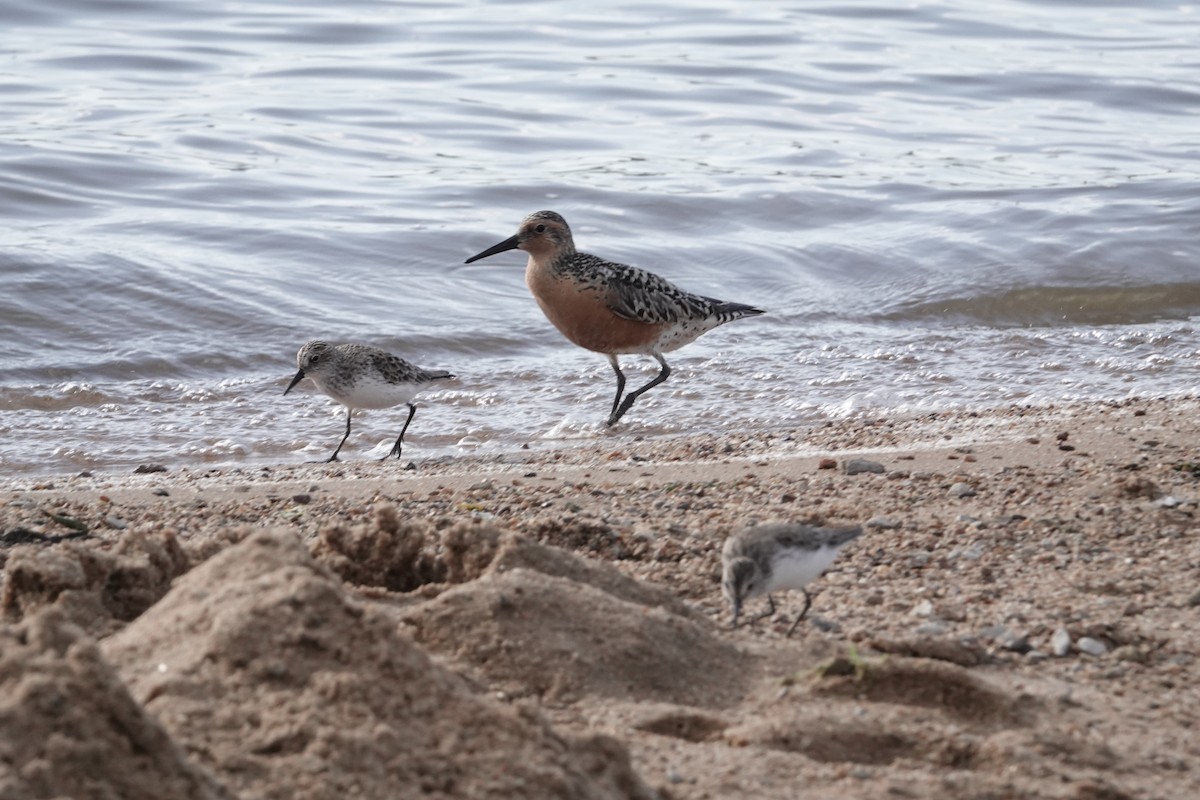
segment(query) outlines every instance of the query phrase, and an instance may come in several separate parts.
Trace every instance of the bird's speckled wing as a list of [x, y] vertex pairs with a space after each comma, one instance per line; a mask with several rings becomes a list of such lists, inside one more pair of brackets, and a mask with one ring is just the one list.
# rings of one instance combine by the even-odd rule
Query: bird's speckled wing
[[427, 383], [437, 379], [447, 379], [453, 377], [450, 373], [443, 371], [430, 371], [417, 366], [405, 360], [386, 352], [376, 351], [371, 354], [374, 365], [383, 376], [391, 383]]
[[608, 307], [617, 315], [626, 319], [652, 324], [669, 324], [691, 319], [700, 319], [712, 316], [715, 305], [711, 300], [687, 292], [656, 275], [643, 269], [608, 261], [582, 253], [577, 253], [572, 256], [570, 267], [579, 277], [596, 286], [605, 294]]

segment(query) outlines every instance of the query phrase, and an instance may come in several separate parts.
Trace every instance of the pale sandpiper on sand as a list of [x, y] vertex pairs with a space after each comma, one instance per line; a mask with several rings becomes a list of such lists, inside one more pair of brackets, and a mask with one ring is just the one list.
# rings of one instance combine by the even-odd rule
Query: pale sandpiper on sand
[[824, 528], [795, 523], [777, 523], [748, 528], [730, 536], [724, 544], [722, 590], [731, 605], [733, 627], [737, 626], [744, 600], [766, 594], [770, 606], [766, 612], [753, 618], [752, 622], [775, 614], [775, 605], [770, 593], [783, 590], [801, 590], [806, 598], [804, 608], [788, 630], [789, 637], [807, 613], [811, 605], [811, 598], [804, 587], [822, 574], [844, 546], [862, 533], [862, 527]]
[[[573, 343], [586, 349], [607, 355], [617, 378], [617, 390], [607, 425], [615, 424], [643, 393], [666, 380], [671, 372], [662, 354], [690, 343], [704, 333], [727, 322], [765, 312], [751, 306], [694, 295], [645, 270], [605, 260], [576, 250], [567, 222], [557, 212], [540, 211], [525, 217], [517, 234], [466, 260], [465, 264], [516, 248], [529, 253], [525, 276], [528, 287], [550, 322]], [[662, 367], [658, 375], [642, 387], [622, 397], [626, 381], [617, 357], [623, 354], [650, 354]]]
[[345, 435], [327, 462], [337, 461], [338, 454], [350, 434], [352, 410], [357, 409], [382, 409], [407, 403], [409, 413], [398, 438], [385, 460], [392, 456], [400, 459], [403, 437], [417, 410], [412, 398], [434, 381], [453, 379], [454, 375], [446, 371], [435, 371], [423, 369], [381, 349], [358, 344], [332, 344], [315, 339], [305, 344], [297, 354], [298, 371], [285, 390], [285, 395], [306, 377], [311, 378], [319, 390], [347, 408]]

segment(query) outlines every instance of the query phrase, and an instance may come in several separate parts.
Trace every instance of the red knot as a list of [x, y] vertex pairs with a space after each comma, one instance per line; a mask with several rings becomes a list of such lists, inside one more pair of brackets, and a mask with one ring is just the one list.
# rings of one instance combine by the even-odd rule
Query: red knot
[[404, 436], [415, 414], [414, 396], [434, 381], [455, 378], [450, 372], [425, 370], [381, 349], [358, 344], [332, 345], [316, 339], [305, 344], [297, 354], [298, 371], [285, 390], [285, 395], [306, 377], [311, 378], [320, 391], [345, 406], [347, 410], [346, 429], [343, 438], [327, 462], [337, 461], [339, 452], [350, 434], [352, 410], [357, 409], [377, 409], [390, 408], [403, 403], [408, 405], [409, 413], [398, 438], [385, 460], [393, 455], [399, 460]]
[[[517, 234], [468, 259], [466, 263], [518, 248], [529, 254], [525, 277], [528, 287], [548, 319], [567, 338], [580, 347], [607, 355], [617, 378], [617, 391], [607, 423], [610, 427], [619, 420], [642, 394], [666, 380], [672, 372], [662, 354], [690, 343], [704, 333], [727, 322], [765, 312], [751, 306], [696, 295], [679, 288], [654, 273], [577, 251], [567, 222], [554, 211], [539, 211], [523, 219]], [[657, 376], [643, 386], [623, 396], [626, 381], [617, 357], [623, 354], [641, 354], [653, 356], [662, 368]]]
[[775, 607], [771, 592], [798, 589], [804, 593], [805, 606], [788, 631], [789, 637], [807, 613], [811, 605], [811, 597], [804, 587], [820, 576], [835, 559], [841, 548], [862, 534], [862, 527], [830, 528], [815, 527], [802, 524], [777, 523], [748, 528], [729, 537], [724, 544], [722, 556], [723, 565], [722, 590], [731, 607], [733, 628], [737, 626], [743, 602], [748, 599], [766, 594], [770, 606], [767, 611], [754, 618], [750, 622], [774, 615]]

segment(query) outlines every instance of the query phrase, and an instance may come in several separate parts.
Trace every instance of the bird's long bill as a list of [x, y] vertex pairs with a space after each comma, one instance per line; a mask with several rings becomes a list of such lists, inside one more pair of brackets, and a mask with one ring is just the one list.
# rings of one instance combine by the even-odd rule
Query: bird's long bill
[[464, 263], [469, 264], [486, 257], [518, 248], [519, 244], [519, 236], [515, 235], [493, 246], [466, 260]]
[[741, 610], [741, 600], [733, 600], [731, 603], [731, 610], [732, 614], [731, 623], [731, 628], [737, 628]]
[[291, 391], [298, 383], [306, 377], [305, 373], [303, 369], [299, 369], [298, 371], [288, 386], [285, 390], [284, 395]]

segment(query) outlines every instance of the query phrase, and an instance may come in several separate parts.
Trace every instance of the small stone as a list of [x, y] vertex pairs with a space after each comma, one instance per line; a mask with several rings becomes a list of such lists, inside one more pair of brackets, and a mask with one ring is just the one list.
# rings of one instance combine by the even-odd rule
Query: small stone
[[900, 523], [886, 516], [879, 515], [872, 518], [865, 523], [867, 528], [877, 528], [883, 530], [891, 530], [900, 528]]
[[1045, 653], [1036, 649], [1032, 649], [1025, 653], [1026, 659], [1032, 663], [1038, 663], [1047, 660], [1049, 656]]
[[169, 491], [164, 488], [157, 488], [153, 490], [152, 494], [156, 496], [160, 496], [165, 497], [169, 496]]
[[1058, 432], [1055, 437], [1057, 441], [1062, 442], [1066, 441], [1069, 437], [1069, 432]]
[[835, 469], [837, 466], [837, 461], [832, 458], [823, 458], [819, 460], [818, 469], [821, 470]]
[[104, 519], [106, 525], [111, 528], [117, 530], [124, 530], [128, 528], [128, 523], [115, 516], [109, 516]]
[[939, 636], [945, 633], [947, 629], [946, 625], [937, 621], [929, 621], [916, 626], [914, 631], [917, 635], [926, 636]]
[[1091, 637], [1083, 637], [1078, 640], [1076, 645], [1079, 651], [1094, 657], [1101, 657], [1108, 653], [1108, 647], [1102, 642]]
[[963, 482], [957, 482], [950, 487], [948, 491], [949, 496], [959, 499], [976, 496], [977, 492], [970, 484]]
[[883, 474], [886, 470], [882, 463], [861, 459], [851, 459], [845, 463], [844, 472], [848, 475], [854, 475], [862, 473], [870, 473]]
[[1010, 631], [999, 639], [998, 642], [1003, 649], [1020, 654], [1024, 654], [1029, 652], [1033, 649], [1026, 635], [1022, 634], [1018, 634]]
[[928, 600], [923, 600], [914, 606], [911, 611], [913, 615], [921, 617], [929, 617], [933, 615], [934, 608], [932, 602]]
[[308, 505], [311, 501], [311, 497], [309, 494], [301, 493], [302, 494], [297, 494], [292, 497], [293, 502], [299, 505]]
[[791, 503], [795, 502], [797, 498], [795, 494], [789, 493], [784, 493], [780, 498], [780, 503]]
[[168, 471], [164, 465], [158, 464], [144, 464], [134, 468], [134, 474], [142, 474], [163, 473]]
[[1058, 628], [1051, 637], [1050, 644], [1051, 651], [1055, 657], [1064, 657], [1069, 654], [1071, 645], [1071, 637], [1069, 632], [1064, 628]]

